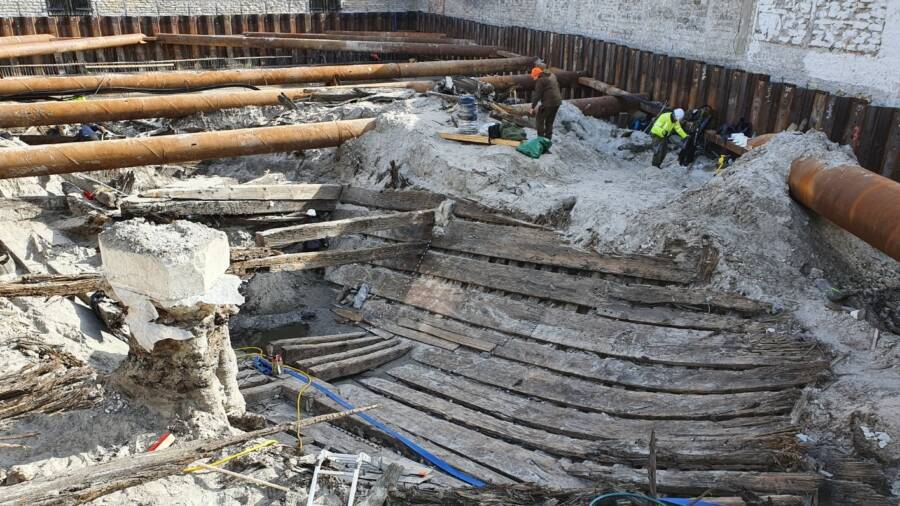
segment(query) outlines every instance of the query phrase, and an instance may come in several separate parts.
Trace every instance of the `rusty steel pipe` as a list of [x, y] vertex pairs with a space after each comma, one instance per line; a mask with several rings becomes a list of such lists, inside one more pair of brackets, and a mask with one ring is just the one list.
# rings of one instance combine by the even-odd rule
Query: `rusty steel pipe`
[[788, 183], [791, 195], [802, 204], [896, 260], [900, 262], [900, 184], [885, 177], [856, 165], [842, 165], [828, 168], [823, 161], [813, 158], [799, 158], [791, 164]]
[[629, 110], [629, 106], [627, 102], [619, 97], [609, 96], [603, 96], [599, 97], [595, 97], [569, 100], [568, 102], [579, 108], [584, 115], [604, 119]]
[[48, 34], [34, 34], [30, 35], [24, 35], [0, 37], [0, 45], [19, 44], [37, 42], [47, 42], [55, 39], [55, 36]]
[[529, 57], [476, 60], [435, 61], [429, 62], [299, 67], [272, 69], [198, 71], [153, 72], [132, 74], [110, 74], [75, 76], [0, 79], [0, 96], [11, 96], [54, 93], [67, 94], [116, 90], [141, 89], [186, 90], [220, 86], [245, 85], [269, 85], [326, 82], [336, 78], [343, 81], [353, 81], [458, 75], [478, 75], [497, 72], [521, 71], [533, 65], [534, 59]]
[[375, 126], [375, 119], [354, 120], [197, 133], [156, 137], [86, 142], [4, 149], [0, 149], [0, 179], [114, 169], [126, 167], [163, 164], [337, 146], [346, 140], [358, 137]]
[[0, 45], [0, 59], [4, 59], [54, 54], [64, 52], [69, 52], [118, 47], [143, 43], [146, 38], [142, 33], [133, 34], [55, 40], [6, 45]]
[[[481, 81], [493, 85], [496, 90], [505, 90], [514, 87], [524, 90], [533, 90], [535, 85], [536, 81], [530, 74], [519, 74], [517, 75], [509, 75], [487, 76], [477, 78]], [[568, 71], [556, 70], [552, 73], [557, 77], [560, 87], [572, 87], [578, 83], [579, 73], [575, 71]]]
[[246, 32], [242, 34], [247, 37], [267, 37], [278, 38], [328, 40], [363, 41], [382, 42], [411, 43], [427, 43], [444, 44], [467, 45], [474, 45], [473, 42], [467, 39], [455, 39], [443, 37], [406, 37], [399, 33], [389, 36], [344, 35], [329, 33], [301, 33], [279, 32]]
[[401, 31], [388, 32], [382, 31], [341, 31], [337, 30], [333, 31], [327, 30], [323, 34], [329, 35], [333, 34], [338, 35], [345, 35], [378, 36], [393, 36], [414, 37], [437, 38], [447, 37], [445, 33], [431, 32]]
[[278, 105], [280, 95], [284, 94], [287, 98], [294, 100], [311, 96], [305, 89], [275, 89], [269, 90], [166, 95], [158, 96], [72, 101], [60, 101], [25, 103], [0, 103], [0, 127], [19, 127], [76, 123], [84, 122], [88, 118], [92, 122], [164, 117], [168, 118], [183, 117], [194, 113], [241, 107]]
[[157, 42], [165, 44], [221, 47], [312, 50], [323, 51], [342, 51], [372, 53], [401, 53], [415, 55], [472, 57], [488, 57], [496, 55], [496, 48], [485, 46], [423, 43], [403, 43], [304, 39], [291, 39], [267, 37], [249, 37], [230, 35], [188, 35], [165, 33], [160, 33], [155, 36]]

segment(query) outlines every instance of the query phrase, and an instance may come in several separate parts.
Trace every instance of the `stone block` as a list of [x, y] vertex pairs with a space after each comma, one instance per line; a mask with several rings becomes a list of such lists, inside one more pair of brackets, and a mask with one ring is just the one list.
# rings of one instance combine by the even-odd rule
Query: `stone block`
[[114, 289], [121, 288], [147, 297], [163, 307], [195, 304], [218, 283], [230, 264], [229, 244], [225, 233], [202, 225], [186, 221], [179, 221], [166, 225], [153, 225], [142, 219], [135, 219], [116, 224], [100, 234], [99, 241], [104, 273], [108, 282]]

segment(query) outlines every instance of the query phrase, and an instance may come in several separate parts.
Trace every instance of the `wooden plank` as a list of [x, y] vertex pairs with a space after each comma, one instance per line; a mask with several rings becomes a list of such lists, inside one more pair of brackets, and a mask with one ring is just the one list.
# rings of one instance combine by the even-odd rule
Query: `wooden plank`
[[366, 347], [384, 340], [379, 335], [360, 338], [333, 342], [314, 344], [291, 345], [281, 346], [280, 349], [283, 354], [284, 361], [287, 363], [294, 363], [312, 357], [316, 357], [344, 352], [352, 349]]
[[424, 243], [411, 243], [355, 250], [332, 250], [280, 255], [232, 263], [232, 270], [236, 272], [243, 272], [263, 268], [276, 268], [280, 270], [302, 270], [336, 266], [353, 263], [369, 262], [399, 256], [406, 256], [413, 257], [421, 253], [424, 248]]
[[400, 358], [406, 354], [412, 349], [412, 345], [408, 344], [398, 344], [392, 347], [364, 355], [331, 362], [312, 367], [309, 370], [310, 374], [317, 378], [325, 380], [331, 380], [360, 374], [393, 361]]
[[[392, 347], [400, 343], [399, 339], [387, 339], [371, 345], [333, 354], [316, 356], [300, 360], [295, 363], [297, 367], [303, 370], [307, 370], [312, 367], [326, 364], [332, 362], [336, 362], [351, 358], [357, 357]], [[327, 380], [329, 378], [322, 378]]]
[[[452, 451], [419, 437], [399, 426], [392, 424], [391, 428], [411, 440], [421, 447], [463, 472], [487, 482], [497, 484], [511, 484], [513, 480]], [[421, 456], [404, 446], [399, 444], [394, 437], [380, 431], [364, 421], [356, 417], [349, 417], [338, 421], [331, 424], [356, 434], [363, 434], [369, 439], [395, 451], [408, 458], [421, 460]], [[333, 413], [343, 408], [338, 404], [317, 392], [311, 391], [303, 395], [309, 399], [312, 412], [316, 414], [323, 413]], [[284, 391], [284, 397], [292, 401], [296, 399], [301, 385], [297, 382], [285, 384]], [[382, 418], [373, 414], [374, 418]]]
[[392, 334], [404, 337], [415, 341], [451, 351], [456, 350], [461, 345], [414, 330], [405, 328], [383, 319], [373, 319], [368, 322]]
[[[419, 363], [499, 388], [580, 409], [604, 413], [617, 417], [650, 420], [725, 420], [737, 418], [760, 417], [757, 421], [748, 421], [739, 429], [746, 435], [788, 428], [785, 417], [774, 416], [788, 414], [799, 395], [795, 392], [760, 392], [736, 394], [717, 394], [701, 395], [638, 391], [612, 387], [555, 373], [542, 368], [521, 364], [494, 356], [459, 350], [451, 353], [439, 350], [414, 350], [411, 357]], [[719, 435], [729, 434], [724, 428]]]
[[814, 94], [813, 104], [808, 127], [812, 130], [824, 131], [824, 122], [826, 110], [828, 94], [820, 91]]
[[[408, 271], [417, 268], [415, 272], [504, 291], [575, 304], [595, 309], [599, 315], [620, 320], [683, 328], [722, 330], [736, 330], [753, 323], [747, 320], [708, 312], [716, 305], [713, 301], [717, 295], [706, 290], [678, 289], [648, 286], [644, 289], [638, 285], [622, 285], [587, 277], [576, 276], [544, 270], [526, 269], [499, 263], [493, 263], [428, 251], [416, 266], [403, 262], [387, 259], [373, 263], [395, 269]], [[632, 302], [672, 304], [669, 308], [630, 307], [614, 299]], [[725, 306], [732, 300], [743, 306], [742, 298], [735, 296], [725, 296]], [[692, 305], [704, 312], [694, 312], [682, 310], [681, 305]], [[757, 312], [763, 308], [757, 305]]]
[[0, 298], [17, 297], [32, 297], [73, 296], [91, 293], [103, 289], [105, 282], [101, 274], [91, 273], [86, 273], [77, 275], [31, 275], [22, 277], [12, 281], [0, 283]]
[[[672, 456], [681, 468], [717, 466], [766, 466], [772, 463], [764, 451], [754, 455], [757, 448], [749, 441], [760, 441], [756, 438], [739, 439], [733, 435], [746, 435], [740, 421], [668, 420], [648, 420], [637, 418], [614, 417], [604, 413], [588, 412], [552, 402], [539, 402], [532, 398], [414, 362], [408, 362], [385, 371], [389, 376], [418, 390], [491, 415], [501, 419], [514, 419], [519, 424], [548, 432], [592, 441], [627, 442], [633, 446], [623, 450], [614, 443], [604, 447], [611, 457], [627, 460], [636, 452], [644, 459], [648, 450], [644, 438], [652, 431], [656, 431], [666, 451], [683, 452], [683, 459]], [[717, 461], [702, 462], [700, 455], [710, 456], [711, 451], [727, 450], [727, 454], [741, 453], [733, 458], [721, 455]]]
[[[669, 258], [637, 255], [602, 255], [595, 252], [577, 249], [568, 245], [566, 240], [554, 232], [457, 220], [453, 220], [445, 228], [445, 234], [432, 238], [432, 247], [498, 258], [619, 275], [677, 283], [688, 283], [695, 277], [695, 273]], [[425, 239], [420, 235], [410, 235], [397, 233], [385, 236], [405, 240]]]
[[282, 346], [308, 344], [318, 344], [342, 341], [364, 337], [368, 335], [368, 333], [364, 331], [353, 332], [329, 335], [315, 336], [310, 336], [297, 338], [281, 339], [273, 341], [269, 343], [277, 348]]
[[574, 479], [561, 470], [559, 464], [555, 458], [523, 448], [429, 415], [400, 403], [375, 394], [359, 386], [349, 384], [340, 386], [340, 393], [351, 403], [357, 405], [367, 405], [376, 400], [380, 408], [376, 417], [393, 426], [401, 428], [447, 449], [463, 455], [513, 480], [549, 484], [561, 487], [577, 487], [585, 485], [580, 480]]
[[479, 135], [444, 133], [440, 133], [439, 135], [442, 139], [460, 142], [488, 145], [502, 145], [514, 147], [521, 145], [521, 141], [516, 141], [498, 138], [496, 139], [491, 139], [487, 136]]
[[685, 63], [683, 58], [675, 58], [673, 65], [671, 79], [671, 87], [668, 96], [668, 103], [673, 107], [683, 107], [684, 103], [680, 101], [681, 92], [682, 90], [681, 85], [684, 78], [685, 69], [684, 67]]
[[238, 216], [305, 212], [309, 210], [324, 211], [335, 210], [336, 202], [332, 200], [289, 201], [285, 200], [275, 201], [247, 200], [180, 200], [146, 199], [130, 197], [122, 200], [120, 207], [124, 216], [134, 216], [161, 215], [174, 217], [197, 216]]
[[258, 245], [274, 247], [287, 245], [310, 240], [335, 237], [417, 225], [429, 225], [434, 223], [434, 210], [426, 210], [346, 219], [278, 228], [260, 231], [255, 234], [255, 240]]
[[811, 344], [777, 334], [741, 335], [662, 327], [621, 322], [488, 293], [472, 289], [466, 289], [438, 279], [417, 278], [379, 267], [345, 266], [326, 273], [326, 280], [349, 286], [365, 281], [372, 291], [382, 297], [476, 325], [536, 340], [614, 357], [664, 364], [729, 369], [740, 369], [785, 363], [808, 363], [822, 357]]
[[480, 351], [491, 352], [496, 346], [496, 344], [475, 339], [461, 334], [436, 327], [423, 322], [414, 320], [407, 318], [401, 318], [397, 323], [403, 327], [428, 334], [441, 339]]
[[451, 199], [455, 201], [454, 214], [460, 217], [484, 222], [520, 226], [534, 228], [544, 228], [544, 227], [523, 221], [515, 217], [502, 214], [497, 210], [469, 201], [454, 198], [426, 191], [408, 190], [391, 190], [377, 191], [348, 186], [343, 189], [340, 199], [342, 203], [368, 207], [404, 211], [425, 210], [438, 207], [444, 200]]
[[764, 115], [766, 110], [764, 104], [766, 100], [768, 85], [766, 81], [760, 80], [756, 83], [751, 103], [749, 120], [752, 125], [753, 131], [756, 135], [764, 134], [765, 117]]
[[521, 339], [512, 339], [492, 350], [495, 355], [511, 360], [582, 378], [599, 381], [605, 384], [640, 390], [685, 394], [730, 393], [783, 390], [816, 382], [827, 370], [827, 362], [793, 366], [769, 366], [739, 371], [687, 368], [642, 364], [611, 358], [604, 358], [592, 353], [560, 349], [550, 346], [528, 342]]
[[[720, 495], [725, 494], [739, 494], [749, 491], [755, 494], [782, 494], [806, 496], [814, 496], [819, 488], [824, 478], [816, 473], [791, 473], [716, 471], [677, 471], [662, 469], [657, 471], [657, 489], [662, 493], [681, 496], [692, 496], [704, 494]], [[646, 471], [621, 467], [608, 467], [585, 462], [563, 466], [570, 473], [592, 480], [613, 484], [630, 490], [649, 491]]]
[[482, 342], [496, 345], [504, 342], [513, 337], [508, 334], [482, 327], [476, 327], [454, 319], [446, 318], [403, 304], [395, 304], [383, 299], [370, 299], [365, 303], [366, 314], [390, 321], [397, 321], [405, 319], [421, 322], [435, 328], [470, 337]]
[[340, 196], [342, 186], [335, 184], [245, 184], [241, 185], [220, 186], [200, 188], [164, 188], [145, 190], [139, 193], [141, 197], [150, 198], [166, 198], [180, 200], [320, 200], [337, 200]]
[[858, 151], [860, 142], [862, 135], [862, 130], [868, 105], [865, 101], [854, 99], [850, 106], [848, 118], [842, 137], [841, 143], [850, 145], [854, 152]]
[[463, 406], [459, 406], [443, 399], [429, 395], [400, 384], [380, 378], [363, 378], [358, 381], [368, 389], [416, 409], [446, 420], [519, 445], [557, 455], [582, 459], [591, 458], [596, 451], [591, 442], [518, 425]]
[[747, 74], [741, 70], [736, 70], [731, 73], [729, 86], [728, 90], [726, 107], [724, 116], [727, 123], [734, 124], [741, 118], [740, 112], [741, 104], [739, 100], [741, 89], [747, 78]]

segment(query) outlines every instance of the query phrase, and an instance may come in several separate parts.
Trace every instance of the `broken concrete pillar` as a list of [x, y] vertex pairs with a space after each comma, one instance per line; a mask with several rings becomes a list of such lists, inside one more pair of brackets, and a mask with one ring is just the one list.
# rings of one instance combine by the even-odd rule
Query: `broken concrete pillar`
[[129, 354], [114, 375], [123, 390], [157, 408], [183, 415], [198, 411], [206, 412], [223, 421], [227, 415], [244, 413], [245, 405], [236, 381], [237, 365], [227, 326], [228, 318], [244, 300], [238, 290], [241, 279], [226, 273], [230, 259], [229, 244], [224, 233], [196, 223], [180, 221], [165, 225], [154, 225], [140, 218], [115, 224], [98, 236], [104, 273], [115, 297], [128, 308], [126, 320], [131, 332]]

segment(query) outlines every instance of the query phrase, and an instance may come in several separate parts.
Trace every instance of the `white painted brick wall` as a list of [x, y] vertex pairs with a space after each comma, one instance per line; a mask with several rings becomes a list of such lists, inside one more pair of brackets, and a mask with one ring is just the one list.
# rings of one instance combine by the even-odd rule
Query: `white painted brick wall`
[[424, 11], [504, 26], [520, 26], [563, 33], [584, 35], [641, 49], [731, 66], [771, 75], [775, 79], [834, 92], [867, 96], [880, 105], [900, 106], [900, 0], [419, 0], [419, 8]]

